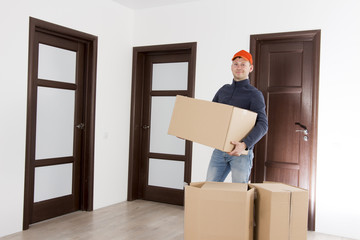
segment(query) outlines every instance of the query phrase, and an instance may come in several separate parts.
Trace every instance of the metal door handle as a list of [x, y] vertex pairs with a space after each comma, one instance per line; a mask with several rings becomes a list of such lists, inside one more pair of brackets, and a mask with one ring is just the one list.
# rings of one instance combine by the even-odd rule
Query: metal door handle
[[303, 135], [303, 139], [306, 143], [309, 139], [309, 137], [307, 136], [309, 133], [309, 132], [306, 126], [301, 124], [302, 123], [296, 122], [295, 125], [297, 125], [301, 127], [302, 128], [304, 129], [298, 130], [294, 130], [297, 132], [303, 132], [304, 136]]
[[305, 134], [303, 135], [308, 135], [309, 133], [309, 132], [306, 126], [298, 122], [296, 122], [295, 125], [297, 125], [301, 127], [302, 128], [304, 129], [298, 130], [294, 130], [297, 132], [302, 132]]
[[303, 135], [308, 135], [308, 130], [306, 129], [302, 130], [296, 130], [296, 132], [302, 132], [305, 134]]
[[75, 128], [82, 129], [80, 130], [84, 129], [85, 125], [84, 123], [81, 123], [75, 126], [77, 127]]
[[142, 128], [145, 129], [149, 129], [151, 127], [148, 125], [143, 125]]

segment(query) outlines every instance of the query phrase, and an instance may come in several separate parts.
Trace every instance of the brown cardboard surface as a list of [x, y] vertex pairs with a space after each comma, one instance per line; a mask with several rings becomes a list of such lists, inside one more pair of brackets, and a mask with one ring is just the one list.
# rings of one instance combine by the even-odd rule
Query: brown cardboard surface
[[256, 224], [255, 231], [255, 240], [306, 240], [307, 236], [308, 197], [308, 192], [306, 190], [280, 183], [276, 183], [266, 182], [267, 183], [250, 184], [251, 187], [256, 189], [255, 212], [255, 220]]
[[245, 192], [248, 190], [248, 186], [247, 184], [239, 183], [231, 183], [213, 182], [206, 182], [202, 184], [202, 188], [204, 191], [204, 189], [208, 190], [208, 189], [212, 190], [227, 191], [232, 191]]
[[253, 240], [253, 211], [254, 189], [248, 189], [247, 184], [237, 183], [223, 183], [204, 182], [200, 183], [193, 183], [185, 187], [185, 212], [184, 235], [184, 240]]
[[257, 113], [228, 105], [177, 95], [168, 132], [168, 134], [176, 136], [227, 152], [232, 151], [233, 146], [230, 141], [240, 141], [249, 133], [255, 124]]

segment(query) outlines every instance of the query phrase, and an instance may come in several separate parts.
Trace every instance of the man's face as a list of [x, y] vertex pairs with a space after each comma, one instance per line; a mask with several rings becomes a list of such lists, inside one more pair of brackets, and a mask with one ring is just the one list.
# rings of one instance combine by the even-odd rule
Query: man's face
[[239, 81], [244, 80], [249, 78], [249, 73], [253, 71], [253, 65], [250, 65], [250, 62], [246, 60], [243, 58], [235, 58], [232, 63], [231, 68], [234, 78], [235, 81]]

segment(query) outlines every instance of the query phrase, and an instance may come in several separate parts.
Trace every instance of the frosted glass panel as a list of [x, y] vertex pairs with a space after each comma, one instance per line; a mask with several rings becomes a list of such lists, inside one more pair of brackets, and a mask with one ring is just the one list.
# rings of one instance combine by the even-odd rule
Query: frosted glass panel
[[72, 194], [72, 175], [73, 163], [56, 165], [52, 166], [40, 167], [35, 168], [35, 174], [34, 195], [34, 202], [37, 202], [58, 197], [64, 196]]
[[180, 189], [182, 190], [184, 186], [184, 162], [167, 160], [153, 159], [149, 158], [149, 170], [148, 185], [155, 186], [171, 188]]
[[75, 91], [42, 87], [38, 87], [37, 117], [36, 136], [36, 148], [35, 159], [41, 159], [58, 157], [73, 156], [74, 116]]
[[181, 155], [185, 155], [185, 140], [180, 139], [174, 136], [168, 135], [168, 130], [176, 97], [152, 97], [151, 115], [150, 138], [150, 152], [156, 153], [160, 153]]
[[53, 80], [70, 83], [75, 83], [76, 63], [76, 52], [43, 44], [39, 44], [39, 51], [38, 74], [38, 78], [43, 79], [49, 80]]
[[188, 62], [179, 62], [177, 63], [165, 63], [153, 64], [152, 89], [153, 90], [187, 90], [188, 72]]

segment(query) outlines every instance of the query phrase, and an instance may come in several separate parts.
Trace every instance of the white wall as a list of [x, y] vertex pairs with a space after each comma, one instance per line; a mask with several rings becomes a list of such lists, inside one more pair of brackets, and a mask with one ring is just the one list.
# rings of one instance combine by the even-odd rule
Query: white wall
[[29, 20], [30, 16], [98, 36], [98, 60], [97, 75], [96, 120], [94, 209], [127, 200], [128, 151], [131, 79], [133, 23], [133, 11], [123, 7], [111, 0], [79, 0], [75, 1], [69, 0], [54, 1], [42, 0], [21, 0], [17, 1], [1, 0], [0, 7], [0, 28], [2, 32], [0, 39], [0, 109], [1, 113], [0, 124], [0, 237], [22, 230], [24, 185], [25, 145], [26, 117]]
[[[321, 48], [320, 85], [316, 225], [317, 231], [332, 234], [356, 238], [360, 238], [360, 230], [356, 224], [360, 223], [359, 192], [357, 188], [357, 170], [360, 165], [357, 153], [359, 129], [351, 123], [359, 113], [360, 98], [356, 95], [360, 85], [358, 70], [360, 51], [360, 30], [358, 26], [360, 8], [358, 0], [345, 0], [341, 2], [332, 0], [306, 0], [299, 2], [284, 0], [262, 0], [250, 1], [228, 0], [200, 0], [196, 2], [172, 6], [133, 11], [122, 7], [111, 0], [65, 0], [59, 1], [37, 0], [2, 0], [0, 4], [0, 28], [2, 32], [0, 40], [0, 189], [0, 237], [22, 230], [24, 179], [26, 115], [29, 17], [30, 16], [99, 36], [97, 79], [97, 90], [94, 209], [126, 200], [128, 161], [128, 150], [132, 47], [137, 46], [198, 41], [196, 84], [196, 97], [210, 100], [220, 86], [231, 81], [230, 58], [239, 49], [249, 49], [249, 34], [254, 34], [321, 29]], [[211, 149], [194, 143], [192, 181], [204, 181]]]
[[[358, 181], [358, 173], [360, 158], [357, 153], [359, 142], [358, 138], [360, 131], [355, 117], [360, 115], [360, 100], [359, 95], [360, 83], [358, 74], [360, 50], [360, 33], [359, 22], [360, 2], [356, 0], [345, 0], [341, 2], [330, 0], [306, 0], [302, 1], [274, 0], [270, 1], [264, 0], [249, 1], [229, 0], [220, 1], [214, 0], [201, 0], [197, 2], [171, 6], [135, 11], [134, 45], [139, 46], [157, 44], [198, 41], [196, 83], [196, 98], [211, 100], [217, 89], [225, 83], [231, 82], [230, 59], [235, 52], [241, 49], [249, 49], [249, 39], [251, 34], [256, 34], [321, 29], [321, 47], [319, 115], [316, 204], [316, 230], [320, 232], [348, 237], [360, 238], [360, 215]], [[195, 144], [193, 154], [192, 181], [203, 181], [212, 149]]]

